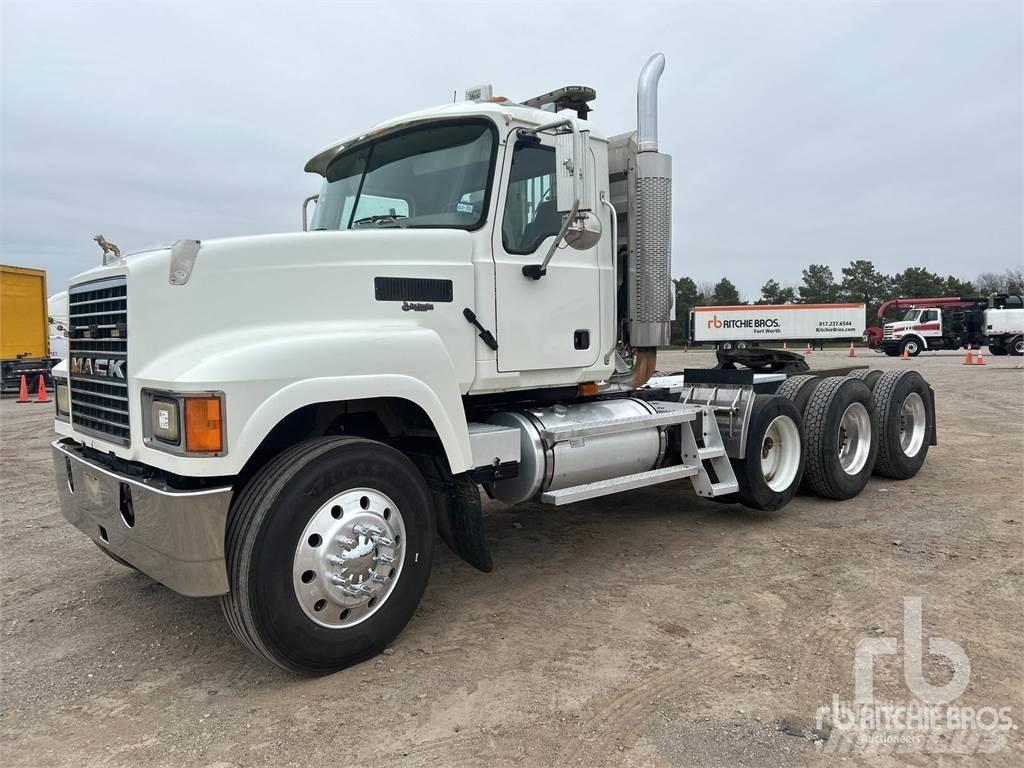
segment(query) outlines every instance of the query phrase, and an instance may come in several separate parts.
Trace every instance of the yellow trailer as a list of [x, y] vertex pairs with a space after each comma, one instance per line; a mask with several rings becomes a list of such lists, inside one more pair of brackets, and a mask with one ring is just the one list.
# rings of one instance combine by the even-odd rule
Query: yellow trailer
[[28, 377], [33, 392], [37, 386], [38, 376], [43, 375], [50, 386], [50, 369], [59, 360], [50, 357], [48, 303], [45, 270], [0, 265], [0, 386], [4, 392], [17, 389], [22, 375]]

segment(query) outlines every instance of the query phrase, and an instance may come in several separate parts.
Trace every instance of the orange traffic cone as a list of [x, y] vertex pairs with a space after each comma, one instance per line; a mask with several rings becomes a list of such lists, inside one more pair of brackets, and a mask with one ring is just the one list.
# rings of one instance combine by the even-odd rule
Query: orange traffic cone
[[26, 376], [23, 374], [20, 381], [20, 386], [19, 397], [16, 402], [19, 403], [27, 403], [32, 401], [29, 398]]
[[981, 351], [980, 346], [979, 349], [976, 360], [975, 365], [985, 365], [984, 357]]
[[904, 347], [901, 357], [902, 360], [909, 360], [910, 358], [908, 351], [906, 347]]
[[41, 373], [38, 380], [38, 391], [37, 398], [35, 402], [40, 403], [50, 403], [48, 396], [44, 377]]
[[856, 356], [855, 354], [855, 350], [853, 341], [851, 341], [850, 348], [849, 347], [848, 357], [852, 358]]
[[968, 343], [967, 352], [963, 364], [964, 365], [974, 365], [973, 352], [972, 346]]

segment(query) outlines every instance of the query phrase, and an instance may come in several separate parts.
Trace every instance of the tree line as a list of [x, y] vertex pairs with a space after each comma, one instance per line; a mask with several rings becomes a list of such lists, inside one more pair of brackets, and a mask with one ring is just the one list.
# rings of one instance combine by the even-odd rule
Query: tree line
[[983, 272], [973, 281], [966, 281], [951, 275], [944, 277], [923, 267], [911, 267], [897, 274], [888, 275], [880, 272], [870, 260], [854, 260], [841, 269], [841, 279], [837, 279], [829, 265], [813, 264], [802, 270], [802, 281], [797, 284], [783, 284], [773, 278], [763, 284], [759, 298], [751, 303], [743, 301], [735, 284], [726, 277], [715, 283], [709, 281], [699, 283], [686, 276], [675, 279], [676, 318], [672, 328], [672, 343], [683, 344], [689, 337], [689, 311], [694, 306], [712, 306], [820, 303], [854, 302], [867, 304], [867, 324], [872, 325], [880, 305], [891, 298], [938, 297], [943, 296], [984, 297], [994, 293], [1024, 294], [1024, 269], [1013, 268], [1000, 272]]

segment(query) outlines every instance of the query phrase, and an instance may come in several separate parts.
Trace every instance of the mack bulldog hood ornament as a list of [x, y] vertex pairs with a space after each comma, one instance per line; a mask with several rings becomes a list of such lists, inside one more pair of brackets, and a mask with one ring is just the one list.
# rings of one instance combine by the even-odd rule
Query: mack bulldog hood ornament
[[106, 240], [102, 234], [98, 234], [94, 238], [101, 248], [103, 253], [103, 263], [105, 264], [109, 262], [108, 254], [113, 254], [112, 258], [116, 259], [121, 257], [121, 252], [118, 246]]

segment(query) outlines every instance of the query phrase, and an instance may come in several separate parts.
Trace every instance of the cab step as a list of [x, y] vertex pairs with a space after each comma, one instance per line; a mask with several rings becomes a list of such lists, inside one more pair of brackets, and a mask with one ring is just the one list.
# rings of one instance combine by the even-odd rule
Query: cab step
[[647, 486], [659, 484], [697, 475], [700, 471], [699, 466], [681, 464], [622, 476], [543, 493], [541, 499], [543, 503], [559, 506]]

